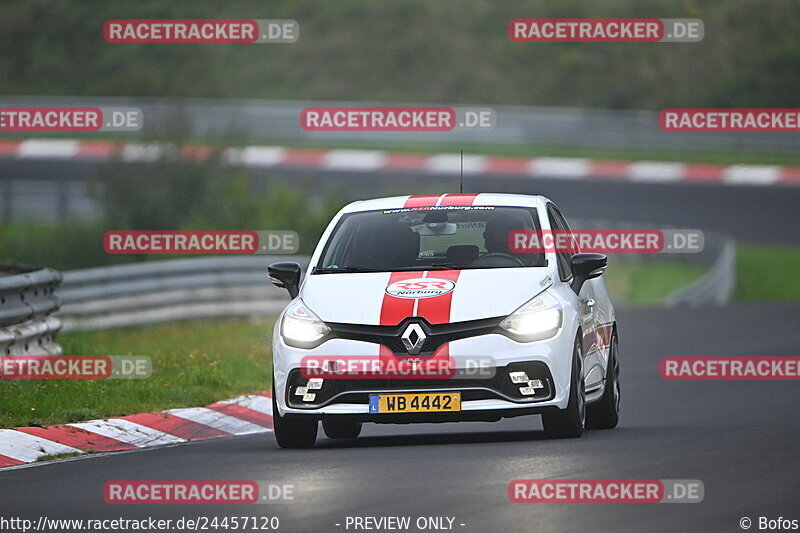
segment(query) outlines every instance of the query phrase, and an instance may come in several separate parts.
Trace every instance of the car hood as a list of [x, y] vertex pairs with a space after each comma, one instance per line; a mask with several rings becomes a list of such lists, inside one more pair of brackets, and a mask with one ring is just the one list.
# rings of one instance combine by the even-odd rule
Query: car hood
[[507, 268], [402, 272], [321, 274], [307, 276], [303, 283], [300, 296], [309, 308], [325, 322], [377, 325], [395, 325], [410, 315], [422, 317], [432, 324], [467, 321], [508, 315], [552, 283], [552, 279], [547, 268]]

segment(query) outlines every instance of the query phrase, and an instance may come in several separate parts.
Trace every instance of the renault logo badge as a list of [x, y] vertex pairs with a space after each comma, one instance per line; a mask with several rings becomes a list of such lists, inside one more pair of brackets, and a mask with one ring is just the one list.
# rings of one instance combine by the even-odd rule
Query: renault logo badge
[[423, 330], [420, 325], [416, 323], [411, 323], [405, 330], [401, 337], [401, 339], [409, 355], [414, 355], [419, 354], [426, 339], [427, 338]]

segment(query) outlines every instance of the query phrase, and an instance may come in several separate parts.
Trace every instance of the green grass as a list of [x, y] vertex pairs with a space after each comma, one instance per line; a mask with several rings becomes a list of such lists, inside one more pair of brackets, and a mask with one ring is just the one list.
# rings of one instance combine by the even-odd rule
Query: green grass
[[98, 222], [74, 222], [66, 224], [51, 224], [29, 221], [24, 221], [11, 224], [0, 223], [0, 264], [25, 264], [40, 267], [44, 266], [62, 270], [131, 262], [139, 257], [126, 255], [112, 255], [105, 252], [102, 245], [103, 236], [108, 227]]
[[[736, 258], [737, 281], [732, 300], [736, 302], [755, 301], [777, 301], [800, 300], [800, 248], [743, 244], [738, 244]], [[634, 305], [656, 305], [671, 292], [696, 280], [704, 273], [704, 268], [678, 263], [665, 262], [660, 264], [624, 264], [612, 263], [605, 275], [610, 294], [616, 301]]]
[[274, 321], [221, 320], [184, 322], [152, 326], [109, 330], [65, 333], [57, 337], [66, 355], [146, 355], [152, 358], [153, 371], [150, 378], [141, 380], [4, 380], [0, 385], [3, 390], [3, 407], [0, 413], [0, 427], [57, 424], [143, 412], [155, 412], [170, 408], [201, 406], [238, 395], [270, 389], [271, 361], [270, 339]]
[[291, 185], [272, 180], [257, 185], [251, 182], [241, 169], [222, 169], [213, 165], [176, 164], [161, 162], [158, 172], [140, 177], [139, 171], [125, 165], [113, 165], [104, 169], [103, 187], [92, 181], [89, 188], [102, 211], [98, 221], [71, 221], [57, 223], [29, 220], [0, 223], [0, 264], [22, 264], [66, 270], [143, 261], [173, 259], [192, 256], [107, 254], [103, 247], [103, 235], [108, 230], [116, 229], [137, 230], [274, 230], [292, 229], [300, 235], [300, 254], [309, 255], [330, 220], [346, 201], [339, 191], [332, 189], [313, 197], [308, 183], [295, 179]]
[[661, 263], [631, 264], [612, 263], [604, 275], [611, 299], [618, 303], [633, 305], [648, 306], [657, 305], [670, 293], [696, 280], [704, 274], [705, 268], [698, 266], [667, 262]]
[[739, 245], [737, 249], [737, 285], [733, 300], [740, 301], [759, 301], [800, 300], [800, 249], [796, 248], [773, 246]]

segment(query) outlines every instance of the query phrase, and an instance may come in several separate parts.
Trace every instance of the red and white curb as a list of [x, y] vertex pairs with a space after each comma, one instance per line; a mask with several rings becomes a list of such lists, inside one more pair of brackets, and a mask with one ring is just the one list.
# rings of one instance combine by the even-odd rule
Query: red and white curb
[[[729, 185], [800, 185], [800, 168], [771, 165], [720, 165], [649, 161], [623, 161], [545, 157], [531, 158], [473, 155], [464, 155], [464, 174], [549, 178], [572, 180], [613, 180], [643, 183], [715, 183]], [[309, 149], [274, 146], [250, 146], [234, 148], [221, 148], [208, 145], [183, 145], [178, 156], [188, 159], [203, 160], [219, 149], [224, 161], [230, 164], [266, 168], [296, 168], [363, 173], [387, 171], [433, 174], [458, 174], [462, 168], [459, 154], [422, 154], [368, 150], [336, 149]], [[23, 160], [74, 160], [95, 161], [118, 160], [132, 163], [153, 162], [175, 148], [168, 144], [58, 139], [31, 139], [19, 141], [0, 140], [0, 158]]]
[[201, 440], [266, 432], [272, 430], [272, 411], [271, 392], [258, 393], [215, 403], [206, 407], [172, 409], [159, 413], [148, 413], [48, 427], [20, 427], [9, 429], [0, 429], [0, 468], [35, 462], [44, 456], [62, 454], [81, 454], [129, 450]]

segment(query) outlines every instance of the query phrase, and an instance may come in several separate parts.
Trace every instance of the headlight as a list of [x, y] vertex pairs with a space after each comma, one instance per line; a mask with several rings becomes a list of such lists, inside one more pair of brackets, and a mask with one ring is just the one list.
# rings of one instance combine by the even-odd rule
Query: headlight
[[286, 310], [282, 319], [281, 326], [281, 335], [285, 343], [291, 346], [301, 348], [312, 348], [329, 333], [330, 328], [315, 315], [300, 299], [296, 299]]
[[556, 334], [562, 324], [562, 312], [561, 307], [556, 298], [546, 292], [542, 293], [527, 302], [507, 317], [500, 325], [513, 339], [522, 342], [528, 342], [550, 338]]

